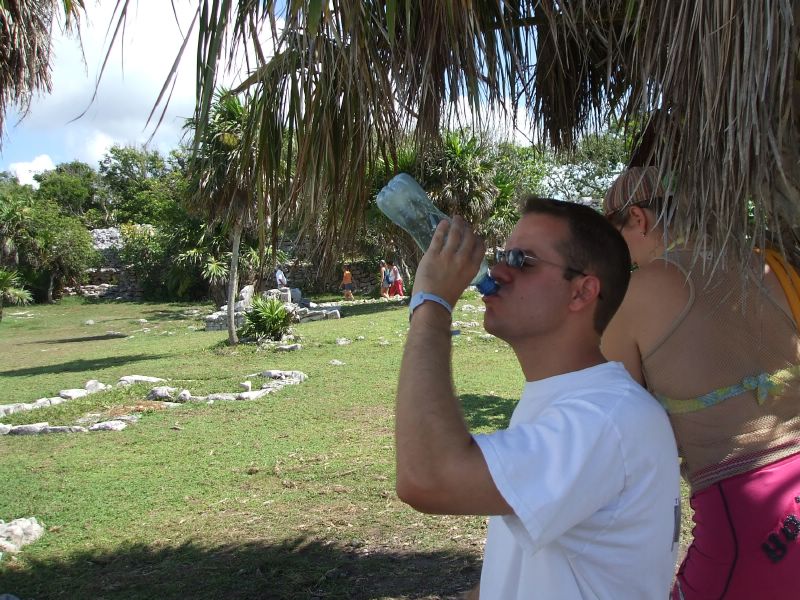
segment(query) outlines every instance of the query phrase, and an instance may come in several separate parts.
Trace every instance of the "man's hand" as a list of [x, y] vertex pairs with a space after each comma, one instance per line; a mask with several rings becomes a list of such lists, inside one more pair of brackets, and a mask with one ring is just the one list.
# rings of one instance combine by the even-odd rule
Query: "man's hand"
[[430, 245], [418, 267], [415, 275], [413, 293], [426, 292], [438, 295], [454, 306], [462, 293], [473, 279], [485, 254], [485, 246], [481, 239], [477, 237], [466, 222], [461, 217], [455, 216], [450, 224], [444, 220], [437, 226]]

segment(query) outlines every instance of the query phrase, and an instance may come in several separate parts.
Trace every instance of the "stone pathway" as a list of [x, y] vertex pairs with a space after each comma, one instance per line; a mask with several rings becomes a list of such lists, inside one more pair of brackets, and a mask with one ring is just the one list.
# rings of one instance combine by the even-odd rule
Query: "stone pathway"
[[[250, 378], [259, 377], [269, 379], [258, 388], [254, 390], [250, 380], [241, 383], [243, 391], [230, 393], [213, 393], [206, 396], [196, 396], [186, 389], [179, 390], [167, 385], [152, 387], [146, 399], [159, 402], [160, 406], [167, 408], [177, 407], [186, 402], [204, 402], [211, 405], [216, 401], [240, 401], [257, 399], [280, 390], [285, 386], [299, 384], [307, 379], [307, 375], [300, 371], [268, 370], [246, 376]], [[122, 415], [110, 420], [101, 420], [102, 416], [97, 413], [92, 413], [78, 420], [77, 424], [65, 426], [51, 426], [46, 422], [14, 426], [0, 423], [0, 435], [30, 435], [60, 433], [83, 433], [99, 431], [119, 431], [139, 421], [139, 414]], [[41, 399], [31, 403], [24, 403], [0, 405], [0, 417], [24, 410], [31, 410], [54, 405], [89, 394], [111, 389], [112, 386], [103, 384], [95, 380], [90, 380], [83, 389], [62, 390], [58, 397]], [[130, 375], [121, 377], [116, 386], [125, 386], [137, 383], [166, 383], [164, 379], [148, 376]]]

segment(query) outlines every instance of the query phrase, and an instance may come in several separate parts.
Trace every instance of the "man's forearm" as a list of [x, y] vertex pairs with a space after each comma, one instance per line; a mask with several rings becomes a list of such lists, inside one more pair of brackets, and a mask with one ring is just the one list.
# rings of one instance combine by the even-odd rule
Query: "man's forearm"
[[397, 485], [402, 498], [414, 506], [427, 495], [435, 496], [443, 488], [447, 488], [447, 469], [472, 442], [453, 388], [450, 359], [451, 345], [450, 318], [445, 309], [436, 303], [426, 302], [416, 309], [408, 336], [401, 366], [396, 405]]

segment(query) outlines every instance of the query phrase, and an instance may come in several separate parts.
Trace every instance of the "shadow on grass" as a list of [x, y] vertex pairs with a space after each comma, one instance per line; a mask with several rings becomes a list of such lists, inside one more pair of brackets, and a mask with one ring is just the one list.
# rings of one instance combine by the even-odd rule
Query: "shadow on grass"
[[506, 398], [490, 395], [463, 394], [460, 398], [467, 423], [470, 429], [486, 427], [497, 429], [508, 427], [510, 417], [519, 398]]
[[284, 599], [288, 600], [318, 598], [342, 599], [403, 598], [412, 599], [431, 598], [454, 599], [478, 582], [481, 562], [475, 553], [427, 552], [415, 553], [383, 548], [357, 547], [298, 537], [274, 545], [255, 542], [206, 548], [191, 542], [172, 548], [154, 548], [143, 545], [130, 545], [108, 553], [81, 550], [63, 561], [27, 559], [25, 567], [0, 569], [3, 592], [12, 593], [22, 598], [90, 598], [110, 600], [183, 599]]
[[100, 335], [69, 338], [41, 340], [29, 342], [26, 344], [57, 344], [79, 342], [86, 342], [119, 339], [128, 337], [128, 334], [122, 333], [109, 333]]
[[[203, 306], [201, 309], [196, 305], [188, 305], [184, 307], [177, 307], [168, 309], [150, 310], [146, 310], [142, 313], [149, 322], [170, 321], [182, 321], [198, 319], [199, 320], [204, 318], [212, 307], [209, 303], [208, 307]], [[200, 312], [189, 314], [194, 310], [198, 310]]]
[[363, 304], [342, 305], [340, 311], [342, 317], [358, 316], [382, 313], [391, 310], [396, 310], [407, 306], [406, 301], [390, 301], [386, 302], [379, 302]]
[[132, 363], [150, 360], [155, 360], [163, 358], [167, 356], [162, 354], [139, 354], [132, 355], [93, 359], [79, 359], [56, 364], [0, 371], [0, 376], [16, 377], [56, 373], [90, 371], [112, 367], [127, 365]]

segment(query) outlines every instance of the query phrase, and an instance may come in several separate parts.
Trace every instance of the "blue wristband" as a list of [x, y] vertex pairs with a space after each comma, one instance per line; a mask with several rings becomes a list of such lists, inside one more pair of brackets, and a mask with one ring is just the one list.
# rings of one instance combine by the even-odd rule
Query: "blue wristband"
[[438, 295], [426, 292], [416, 292], [411, 298], [409, 304], [409, 321], [413, 314], [414, 310], [426, 301], [432, 301], [437, 303], [444, 307], [452, 315], [452, 306], [445, 300]]

